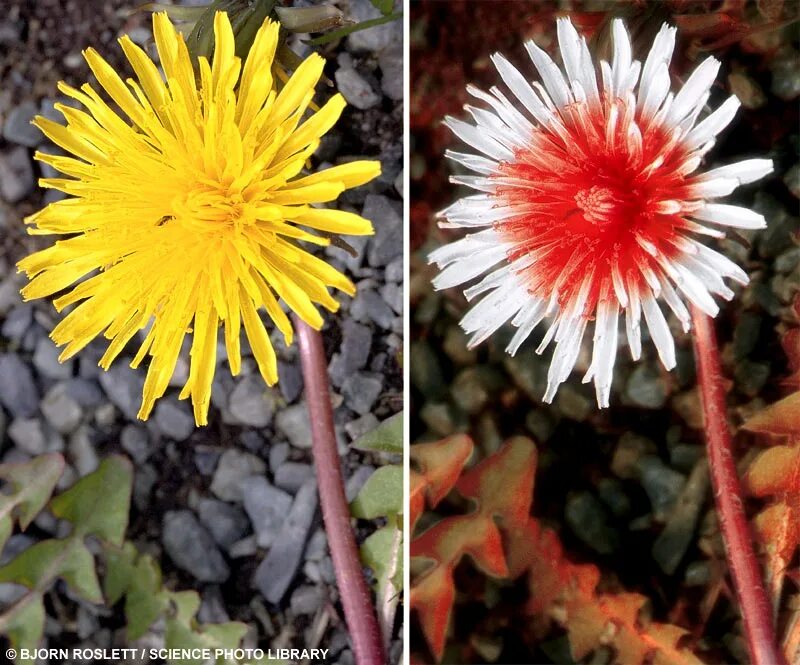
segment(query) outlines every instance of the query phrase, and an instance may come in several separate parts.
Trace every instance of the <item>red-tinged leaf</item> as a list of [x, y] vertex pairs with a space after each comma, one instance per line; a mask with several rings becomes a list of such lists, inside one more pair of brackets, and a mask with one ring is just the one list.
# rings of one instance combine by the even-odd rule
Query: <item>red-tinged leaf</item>
[[763, 409], [744, 423], [743, 428], [752, 432], [778, 436], [800, 437], [800, 392], [796, 392], [781, 400]]
[[800, 445], [778, 445], [767, 449], [759, 453], [749, 466], [743, 480], [744, 488], [752, 495], [758, 497], [767, 497], [783, 493], [787, 493], [800, 495]]
[[426, 484], [426, 492], [428, 504], [434, 507], [446, 496], [455, 485], [463, 469], [464, 465], [472, 454], [473, 446], [472, 440], [466, 435], [458, 434], [433, 443], [415, 444], [411, 449], [410, 456], [412, 461], [417, 465], [419, 473], [424, 477]]
[[410, 527], [411, 532], [413, 532], [417, 522], [424, 510], [425, 504], [425, 493], [426, 485], [424, 477], [415, 471], [411, 469], [409, 480], [409, 505]]
[[411, 556], [426, 558], [436, 562], [438, 567], [444, 566], [454, 568], [460, 561], [464, 554], [468, 554], [483, 572], [494, 577], [507, 577], [508, 571], [500, 532], [492, 518], [480, 515], [473, 514], [443, 519], [411, 542]]
[[478, 502], [480, 512], [489, 515], [495, 515], [504, 520], [504, 526], [512, 527], [525, 524], [529, 517], [532, 500], [532, 495], [537, 459], [536, 447], [531, 440], [523, 437], [516, 437], [509, 440], [498, 452], [477, 465], [463, 476], [456, 485], [456, 489], [464, 496]]
[[431, 651], [439, 661], [444, 649], [455, 593], [452, 568], [445, 566], [437, 566], [412, 587], [410, 598], [411, 608], [416, 610], [422, 630]]
[[784, 581], [788, 566], [800, 541], [800, 505], [795, 497], [794, 506], [784, 502], [775, 503], [764, 510], [754, 519], [754, 525], [759, 539], [763, 545], [765, 556], [765, 564], [767, 583], [773, 603], [777, 604], [781, 596]]

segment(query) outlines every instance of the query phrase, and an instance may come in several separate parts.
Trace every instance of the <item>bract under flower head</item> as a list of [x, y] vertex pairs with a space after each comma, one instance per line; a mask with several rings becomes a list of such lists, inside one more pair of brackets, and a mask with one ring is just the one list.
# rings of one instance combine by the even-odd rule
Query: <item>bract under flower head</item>
[[265, 20], [244, 63], [234, 53], [234, 36], [226, 13], [216, 13], [214, 63], [200, 57], [197, 79], [184, 40], [163, 13], [153, 15], [154, 35], [166, 81], [148, 56], [126, 35], [119, 41], [138, 79], [124, 81], [92, 48], [83, 54], [102, 88], [129, 119], [118, 116], [89, 83], [77, 90], [62, 83], [58, 89], [82, 104], [86, 111], [58, 104], [67, 126], [40, 117], [34, 122], [47, 137], [73, 156], [35, 155], [69, 177], [43, 179], [41, 184], [72, 196], [52, 204], [29, 218], [30, 233], [71, 236], [19, 262], [19, 268], [33, 279], [22, 291], [26, 299], [48, 296], [81, 282], [54, 301], [58, 310], [80, 302], [51, 332], [55, 343], [66, 346], [60, 359], [69, 358], [101, 333], [111, 341], [99, 364], [106, 368], [140, 329], [150, 326], [131, 366], [150, 356], [140, 417], [146, 418], [172, 377], [185, 335], [192, 332], [190, 372], [180, 398], [191, 397], [197, 424], [206, 424], [216, 359], [218, 326], [223, 322], [228, 360], [233, 375], [240, 371], [240, 325], [244, 329], [264, 380], [273, 385], [278, 379], [275, 352], [257, 310], [262, 307], [290, 344], [293, 328], [278, 299], [310, 325], [320, 329], [323, 321], [316, 304], [336, 312], [339, 303], [327, 292], [331, 286], [353, 295], [355, 287], [344, 275], [297, 244], [297, 240], [325, 246], [330, 241], [301, 227], [336, 234], [372, 234], [371, 223], [355, 214], [310, 206], [335, 200], [345, 189], [366, 183], [380, 173], [379, 162], [356, 161], [299, 178], [306, 162], [346, 106], [339, 93], [303, 122], [325, 62], [314, 53], [302, 63], [278, 93], [270, 72], [278, 40], [279, 24]]
[[703, 173], [695, 173], [718, 133], [730, 123], [740, 104], [734, 95], [699, 122], [720, 63], [711, 57], [701, 62], [677, 94], [670, 92], [669, 63], [675, 42], [675, 29], [663, 25], [644, 63], [633, 60], [630, 39], [621, 20], [613, 23], [614, 50], [611, 64], [601, 61], [599, 81], [586, 44], [568, 19], [560, 19], [557, 30], [564, 70], [531, 41], [525, 46], [542, 79], [532, 84], [499, 53], [491, 57], [503, 81], [528, 113], [523, 115], [498, 87], [487, 93], [470, 86], [467, 91], [490, 108], [465, 107], [477, 124], [446, 118], [452, 132], [483, 155], [447, 151], [448, 157], [480, 175], [450, 178], [482, 192], [459, 200], [441, 213], [442, 227], [486, 228], [435, 250], [429, 258], [443, 270], [434, 281], [435, 288], [449, 288], [485, 274], [482, 280], [464, 291], [468, 300], [486, 294], [460, 321], [475, 346], [509, 321], [518, 328], [506, 350], [513, 355], [545, 317], [553, 319], [537, 351], [541, 353], [553, 340], [557, 344], [550, 367], [545, 401], [551, 401], [558, 387], [573, 370], [588, 323], [594, 319], [593, 355], [583, 382], [594, 380], [599, 406], [607, 406], [618, 343], [618, 317], [624, 310], [627, 338], [634, 360], [641, 354], [640, 322], [642, 314], [663, 364], [669, 369], [675, 365], [674, 341], [657, 299], [664, 301], [688, 331], [691, 319], [684, 299], [713, 317], [718, 311], [712, 293], [728, 299], [733, 296], [723, 277], [745, 284], [748, 276], [726, 257], [703, 244], [700, 236], [725, 237], [718, 227], [762, 228], [765, 218], [749, 209], [710, 201], [772, 172], [771, 160], [751, 159]]

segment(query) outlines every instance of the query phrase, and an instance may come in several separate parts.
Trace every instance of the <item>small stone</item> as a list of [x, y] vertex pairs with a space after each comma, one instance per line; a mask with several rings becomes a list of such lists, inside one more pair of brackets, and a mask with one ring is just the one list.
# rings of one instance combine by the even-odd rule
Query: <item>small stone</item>
[[300, 565], [305, 546], [317, 510], [317, 490], [315, 481], [309, 480], [297, 493], [279, 534], [270, 550], [256, 570], [254, 584], [268, 602], [275, 604], [280, 603], [293, 580]]
[[647, 363], [639, 363], [631, 373], [626, 384], [625, 395], [628, 401], [635, 405], [651, 409], [658, 409], [663, 407], [666, 402], [666, 391], [663, 380], [657, 371]]
[[603, 502], [611, 511], [616, 518], [623, 518], [629, 515], [631, 510], [631, 503], [621, 484], [617, 479], [608, 477], [600, 479], [597, 486], [598, 495]]
[[788, 188], [796, 198], [800, 198], [800, 163], [797, 163], [788, 170], [783, 179], [784, 182]]
[[354, 441], [376, 428], [378, 426], [379, 422], [376, 416], [370, 412], [358, 418], [347, 422], [344, 426], [345, 432], [349, 435], [350, 439]]
[[136, 421], [142, 397], [144, 381], [143, 374], [130, 368], [127, 361], [119, 358], [108, 370], [99, 374], [99, 381], [111, 402], [131, 421]]
[[264, 461], [254, 455], [231, 448], [226, 450], [220, 458], [211, 485], [211, 491], [220, 499], [230, 502], [241, 502], [243, 497], [242, 490], [245, 479], [251, 476], [260, 476], [265, 474], [266, 468]]
[[290, 445], [286, 442], [279, 442], [269, 446], [268, 456], [269, 458], [269, 467], [273, 474], [275, 474], [282, 464], [288, 459], [290, 451]]
[[293, 403], [300, 395], [303, 389], [304, 382], [300, 368], [296, 363], [290, 363], [282, 361], [278, 361], [278, 378], [279, 376], [278, 386], [287, 404]]
[[11, 416], [27, 418], [32, 416], [36, 413], [39, 403], [39, 394], [28, 366], [14, 353], [0, 354], [0, 403], [7, 409]]
[[313, 477], [313, 469], [309, 464], [287, 461], [280, 466], [275, 474], [274, 478], [276, 486], [291, 493], [295, 493], [309, 478]]
[[362, 216], [371, 221], [375, 229], [375, 235], [370, 240], [367, 258], [369, 265], [373, 267], [382, 267], [403, 254], [403, 224], [402, 217], [390, 200], [384, 196], [370, 193], [366, 198], [362, 212]]
[[36, 147], [45, 138], [40, 130], [36, 127], [31, 122], [38, 112], [38, 107], [33, 101], [26, 101], [13, 108], [7, 117], [3, 127], [3, 137], [6, 141], [31, 148]]
[[382, 392], [383, 384], [382, 380], [379, 375], [374, 375], [358, 372], [347, 377], [341, 386], [342, 394], [346, 406], [360, 415], [368, 414], [372, 407]]
[[266, 427], [271, 421], [275, 406], [274, 391], [267, 386], [259, 375], [250, 375], [242, 378], [231, 393], [228, 402], [228, 412], [236, 424], [260, 428]]
[[611, 464], [611, 470], [618, 477], [622, 479], [637, 479], [640, 473], [639, 461], [643, 456], [655, 453], [657, 449], [655, 443], [649, 439], [627, 431], [620, 439], [615, 449]]
[[35, 177], [30, 157], [26, 148], [19, 146], [14, 148], [0, 152], [0, 196], [8, 203], [17, 203], [21, 201], [35, 190]]
[[285, 492], [269, 484], [263, 476], [254, 476], [244, 481], [242, 490], [244, 507], [255, 532], [259, 547], [270, 548], [277, 537], [292, 504], [292, 497]]
[[123, 448], [136, 462], [140, 464], [147, 460], [151, 453], [148, 431], [144, 427], [137, 425], [129, 424], [124, 427], [120, 436], [120, 441]]
[[199, 519], [209, 531], [217, 544], [226, 550], [246, 535], [250, 525], [247, 516], [241, 509], [234, 505], [213, 499], [201, 498], [197, 507]]
[[589, 492], [581, 492], [567, 499], [565, 510], [565, 519], [573, 533], [586, 545], [600, 554], [605, 555], [612, 554], [619, 546], [619, 537], [616, 531], [607, 525], [607, 514], [601, 503]]
[[237, 558], [252, 557], [257, 553], [258, 549], [255, 536], [251, 535], [240, 540], [235, 543], [228, 549], [228, 553], [231, 558]]
[[83, 411], [79, 404], [69, 396], [66, 385], [61, 382], [53, 386], [42, 399], [41, 410], [48, 422], [58, 431], [65, 434], [72, 432], [80, 423], [83, 415]]
[[204, 445], [198, 445], [194, 447], [194, 460], [195, 466], [200, 474], [205, 476], [209, 476], [213, 474], [216, 468], [222, 453], [220, 449], [212, 446]]
[[[381, 52], [395, 42], [402, 40], [402, 21], [392, 21], [388, 23], [350, 34], [347, 39], [348, 50], [355, 52], [364, 51], [375, 53]], [[368, 0], [352, 0], [348, 3], [350, 19], [357, 23], [382, 17], [381, 12]]]
[[554, 432], [556, 424], [548, 410], [529, 410], [525, 420], [525, 425], [528, 430], [534, 437], [537, 443], [543, 443], [547, 441]]
[[74, 362], [71, 358], [62, 363], [58, 359], [61, 352], [50, 339], [46, 337], [42, 337], [37, 343], [33, 357], [33, 364], [36, 368], [39, 374], [46, 377], [56, 379], [67, 379], [73, 377]]
[[488, 387], [483, 383], [481, 369], [477, 368], [467, 368], [457, 374], [451, 388], [451, 394], [455, 403], [465, 412], [472, 415], [479, 413], [486, 405], [490, 398], [490, 393]]
[[80, 477], [87, 475], [96, 470], [99, 465], [99, 459], [92, 440], [92, 431], [87, 425], [82, 425], [70, 435], [69, 442], [69, 453], [73, 464]]
[[[404, 296], [402, 284], [397, 283], [388, 283], [381, 287], [380, 292], [381, 297], [395, 313], [402, 314], [404, 310]], [[394, 318], [392, 322], [392, 329], [395, 329], [394, 325], [398, 319]], [[398, 332], [402, 332], [402, 330], [398, 330]]]
[[325, 600], [325, 593], [324, 589], [318, 586], [303, 585], [295, 589], [290, 598], [290, 610], [293, 615], [298, 616], [315, 614]]
[[671, 575], [676, 571], [689, 546], [692, 541], [699, 517], [708, 492], [709, 484], [709, 477], [707, 464], [705, 460], [701, 460], [697, 464], [686, 482], [663, 530], [654, 543], [652, 549], [652, 554], [654, 559], [666, 574]]
[[800, 95], [800, 67], [798, 53], [795, 49], [787, 47], [776, 57], [772, 61], [772, 80], [771, 89], [774, 94], [781, 99], [787, 101], [793, 100]]
[[275, 418], [275, 424], [277, 431], [286, 436], [292, 446], [302, 449], [310, 449], [312, 444], [311, 437], [311, 424], [309, 418], [308, 411], [305, 403], [301, 403], [288, 407], [278, 412]]
[[351, 305], [350, 312], [354, 319], [362, 323], [372, 322], [381, 328], [386, 330], [390, 329], [395, 317], [393, 312], [389, 305], [384, 301], [378, 293], [370, 289], [360, 289], [357, 294]]
[[745, 108], [750, 109], [757, 109], [762, 107], [767, 103], [767, 98], [759, 84], [751, 77], [742, 71], [730, 73], [728, 80], [731, 92], [735, 94]]
[[568, 382], [559, 389], [556, 401], [556, 405], [560, 412], [566, 417], [581, 422], [586, 420], [594, 411], [596, 407], [593, 400], [587, 396], [586, 391]]
[[163, 533], [162, 538], [165, 550], [176, 566], [187, 572], [201, 582], [225, 582], [230, 575], [230, 570], [208, 531], [200, 523], [190, 510], [168, 511], [164, 517]]
[[646, 455], [637, 462], [640, 472], [641, 483], [651, 501], [655, 520], [663, 520], [673, 507], [686, 482], [686, 477], [665, 465], [661, 459], [654, 455]]
[[7, 339], [17, 341], [22, 339], [32, 322], [33, 318], [33, 309], [29, 304], [25, 303], [15, 307], [7, 314], [0, 333]]
[[364, 110], [371, 108], [380, 103], [381, 97], [375, 92], [367, 81], [353, 68], [340, 68], [335, 73], [335, 78], [338, 91], [342, 94], [349, 104], [359, 109]]
[[219, 586], [215, 585], [209, 587], [203, 592], [201, 605], [197, 615], [198, 621], [204, 624], [218, 624], [228, 622], [230, 618], [225, 606], [225, 602]]
[[162, 399], [157, 403], [154, 414], [154, 419], [160, 431], [168, 437], [178, 441], [186, 441], [195, 429], [195, 422], [189, 406], [187, 402], [181, 402], [171, 399], [166, 400]]
[[379, 55], [378, 60], [382, 75], [381, 84], [381, 88], [384, 94], [392, 100], [399, 101], [403, 99], [404, 90], [403, 87], [403, 51], [402, 44], [398, 43], [382, 51]]
[[339, 351], [332, 359], [329, 366], [330, 377], [334, 386], [340, 387], [346, 378], [366, 365], [372, 345], [372, 333], [370, 328], [347, 318], [342, 326], [342, 339]]
[[348, 503], [354, 500], [363, 486], [369, 478], [375, 472], [375, 468], [369, 465], [360, 465], [347, 479], [345, 486], [345, 492]]
[[19, 449], [33, 456], [41, 455], [47, 451], [47, 437], [40, 420], [31, 418], [15, 418], [8, 428], [8, 436]]
[[690, 472], [695, 465], [704, 455], [705, 451], [703, 446], [678, 443], [670, 448], [670, 466], [682, 472]]

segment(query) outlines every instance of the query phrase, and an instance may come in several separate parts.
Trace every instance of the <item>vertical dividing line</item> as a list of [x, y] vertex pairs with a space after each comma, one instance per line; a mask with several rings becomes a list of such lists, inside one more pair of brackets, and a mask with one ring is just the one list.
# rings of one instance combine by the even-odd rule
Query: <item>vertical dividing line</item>
[[348, 503], [346, 498], [335, 434], [326, 362], [321, 334], [293, 315], [298, 338], [305, 392], [312, 432], [312, 449], [324, 524], [347, 625], [357, 665], [379, 665], [386, 662], [381, 636], [371, 598], [364, 576], [352, 527]]
[[726, 413], [725, 394], [719, 351], [712, 318], [692, 306], [692, 318], [694, 329], [693, 341], [703, 413], [709, 467], [721, 534], [723, 539], [734, 588], [742, 616], [745, 636], [753, 665], [785, 665], [785, 661], [778, 648], [773, 624], [771, 607], [764, 586], [759, 562], [754, 550], [754, 537], [745, 513], [743, 495], [732, 450], [732, 441]]

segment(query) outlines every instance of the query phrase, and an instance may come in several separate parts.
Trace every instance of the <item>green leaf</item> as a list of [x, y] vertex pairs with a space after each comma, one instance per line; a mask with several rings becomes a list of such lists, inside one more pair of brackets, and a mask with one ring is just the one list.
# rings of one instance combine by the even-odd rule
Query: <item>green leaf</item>
[[351, 514], [357, 518], [372, 519], [383, 516], [395, 515], [402, 512], [403, 502], [403, 470], [401, 466], [393, 465], [387, 465], [376, 470], [366, 482], [351, 505]]
[[94, 472], [81, 479], [71, 488], [53, 499], [50, 503], [50, 508], [55, 516], [70, 521], [74, 527], [73, 535], [80, 536], [93, 535], [112, 543], [121, 545], [127, 528], [133, 480], [131, 463], [124, 457], [114, 455], [105, 459]]
[[106, 600], [109, 606], [115, 605], [129, 589], [131, 584], [136, 560], [138, 553], [133, 543], [125, 543], [122, 549], [113, 545], [108, 545], [104, 548], [105, 556], [105, 571], [103, 587]]
[[383, 452], [401, 454], [403, 453], [403, 435], [404, 431], [403, 422], [403, 412], [401, 411], [380, 423], [377, 427], [358, 438], [352, 445], [354, 447], [360, 450], [376, 452]]
[[382, 591], [387, 583], [391, 583], [394, 592], [399, 592], [403, 584], [403, 546], [402, 531], [393, 525], [387, 525], [371, 534], [363, 543], [360, 549], [362, 563], [371, 568], [376, 579], [378, 590], [378, 598], [383, 595]]
[[4, 544], [11, 532], [13, 524], [12, 513], [16, 507], [20, 527], [24, 530], [45, 506], [62, 474], [65, 462], [61, 454], [54, 453], [39, 456], [30, 461], [22, 463], [11, 463], [0, 465], [0, 480], [4, 480], [11, 489], [0, 495], [0, 549]]
[[384, 16], [390, 14], [393, 8], [393, 0], [370, 0], [371, 4], [383, 14]]
[[127, 620], [127, 633], [129, 641], [133, 641], [144, 635], [150, 627], [165, 610], [168, 606], [170, 594], [162, 589], [161, 571], [152, 557], [148, 555], [140, 557], [131, 573], [131, 580], [126, 597], [125, 612]]
[[[200, 606], [200, 597], [195, 591], [185, 591], [168, 594], [174, 607], [173, 615], [167, 618], [165, 629], [165, 647], [171, 649], [211, 648], [230, 649], [238, 647], [247, 630], [247, 626], [239, 622], [228, 622], [221, 624], [210, 624], [199, 626], [194, 617]], [[202, 660], [186, 659], [174, 659], [170, 661], [179, 665], [194, 665], [203, 662]], [[221, 658], [218, 662], [223, 662]]]
[[81, 540], [71, 539], [67, 541], [55, 540], [48, 540], [37, 543], [22, 552], [9, 563], [0, 569], [0, 582], [12, 582], [43, 593], [55, 579], [62, 578], [74, 592], [89, 602], [100, 603], [103, 599], [95, 569], [94, 558]]
[[[8, 637], [11, 646], [18, 651], [25, 649], [32, 650], [38, 647], [43, 636], [45, 617], [45, 613], [42, 595], [38, 593], [29, 593], [9, 608], [4, 614], [0, 615], [0, 634]], [[14, 662], [20, 665], [31, 662], [18, 656]]]

